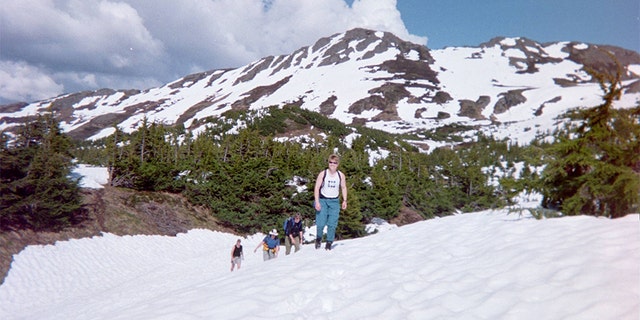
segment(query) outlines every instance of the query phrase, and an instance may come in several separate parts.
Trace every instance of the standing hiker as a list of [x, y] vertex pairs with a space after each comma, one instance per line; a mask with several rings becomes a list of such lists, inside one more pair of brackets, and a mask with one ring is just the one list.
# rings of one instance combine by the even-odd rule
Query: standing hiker
[[[331, 251], [340, 212], [340, 209], [346, 210], [347, 206], [347, 194], [346, 179], [343, 173], [338, 170], [339, 158], [336, 154], [331, 154], [328, 160], [328, 168], [320, 172], [317, 177], [314, 190], [314, 199], [316, 214], [316, 223], [317, 229], [315, 243], [315, 248], [318, 249], [322, 240], [324, 227], [327, 226], [326, 242], [325, 249]], [[342, 194], [342, 204], [339, 199], [340, 193]]]
[[280, 241], [278, 237], [278, 233], [276, 229], [273, 229], [258, 245], [254, 250], [255, 253], [259, 247], [263, 246], [263, 260], [265, 261], [277, 258], [278, 253], [279, 251]]
[[243, 248], [241, 244], [241, 240], [239, 238], [236, 243], [232, 248], [231, 253], [231, 272], [233, 271], [235, 266], [237, 265], [237, 269], [241, 269], [241, 262], [244, 258], [243, 253]]
[[286, 219], [284, 224], [285, 238], [285, 247], [286, 249], [285, 254], [288, 255], [290, 254], [292, 245], [293, 244], [295, 248], [294, 252], [298, 252], [300, 250], [300, 246], [303, 240], [303, 227], [300, 213], [295, 213], [294, 217], [290, 217]]

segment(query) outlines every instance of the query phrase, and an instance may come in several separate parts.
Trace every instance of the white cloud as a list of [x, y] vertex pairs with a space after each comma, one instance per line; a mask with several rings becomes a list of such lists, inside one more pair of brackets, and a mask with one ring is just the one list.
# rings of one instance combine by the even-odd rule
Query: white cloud
[[54, 77], [60, 81], [67, 83], [71, 83], [75, 84], [80, 87], [87, 87], [92, 88], [98, 86], [97, 80], [95, 74], [86, 73], [70, 72], [62, 72], [54, 74]]
[[[149, 86], [168, 82], [194, 72], [223, 68], [238, 67], [266, 56], [290, 53], [301, 47], [311, 45], [318, 39], [356, 27], [362, 27], [392, 32], [401, 38], [424, 44], [427, 38], [410, 35], [402, 22], [395, 0], [356, 0], [350, 8], [344, 0], [185, 0], [181, 1], [113, 0], [69, 0], [41, 1], [9, 1], [0, 8], [0, 44], [2, 48], [1, 60], [20, 61], [31, 66], [30, 70], [46, 70], [51, 73], [48, 78], [54, 80], [49, 91], [60, 92], [62, 86], [70, 92], [104, 87], [123, 88], [129, 84], [136, 84]], [[0, 99], [14, 100], [21, 97], [0, 92]]]
[[396, 0], [379, 1], [365, 0], [356, 0], [353, 4], [353, 19], [347, 27], [349, 29], [356, 27], [362, 27], [377, 30], [388, 31], [403, 39], [417, 43], [426, 45], [427, 39], [424, 37], [410, 35], [403, 22], [400, 13], [396, 8]]
[[30, 101], [43, 99], [59, 95], [63, 89], [62, 85], [58, 84], [49, 76], [41, 70], [24, 62], [0, 61], [0, 95], [7, 99], [15, 101]]
[[[44, 1], [10, 2], [1, 9], [2, 27], [3, 57], [22, 56], [24, 60], [30, 63], [41, 63], [49, 65], [55, 70], [111, 71], [134, 66], [139, 69], [141, 63], [151, 66], [144, 61], [159, 59], [163, 52], [162, 43], [154, 38], [146, 28], [135, 10], [129, 4], [104, 1], [84, 1], [70, 0], [56, 2]], [[129, 48], [137, 48], [133, 53]]]

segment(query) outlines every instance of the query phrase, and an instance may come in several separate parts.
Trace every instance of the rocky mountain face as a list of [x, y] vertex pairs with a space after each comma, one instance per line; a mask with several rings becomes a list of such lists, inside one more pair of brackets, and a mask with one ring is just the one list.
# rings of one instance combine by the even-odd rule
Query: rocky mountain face
[[116, 125], [125, 132], [134, 131], [143, 119], [170, 125], [180, 124], [197, 134], [206, 127], [208, 119], [222, 117], [229, 110], [261, 110], [269, 107], [291, 104], [326, 115], [351, 125], [362, 125], [390, 132], [412, 133], [418, 138], [414, 143], [428, 149], [440, 143], [420, 134], [432, 129], [452, 125], [461, 125], [469, 129], [467, 138], [479, 130], [495, 137], [525, 142], [533, 137], [550, 131], [562, 121], [557, 117], [570, 108], [595, 106], [601, 103], [602, 89], [584, 70], [613, 73], [620, 67], [624, 92], [616, 107], [632, 107], [640, 102], [640, 54], [617, 47], [568, 42], [542, 44], [525, 38], [496, 38], [477, 47], [454, 47], [436, 50], [402, 40], [390, 33], [363, 29], [354, 29], [347, 32], [320, 39], [311, 46], [302, 48], [288, 55], [270, 56], [236, 69], [215, 70], [189, 75], [163, 86], [143, 91], [105, 89], [67, 94], [38, 102], [0, 106], [0, 130], [9, 130], [39, 113], [51, 110], [60, 118], [62, 129], [77, 139], [94, 139], [108, 136]]

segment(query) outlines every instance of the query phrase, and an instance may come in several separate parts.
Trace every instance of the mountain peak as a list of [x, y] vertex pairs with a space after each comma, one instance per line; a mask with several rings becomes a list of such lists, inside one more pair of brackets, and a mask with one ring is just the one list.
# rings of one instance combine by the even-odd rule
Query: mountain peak
[[[585, 71], [616, 72], [616, 60], [622, 69], [624, 92], [620, 107], [635, 105], [640, 101], [639, 87], [640, 55], [622, 48], [567, 42], [541, 44], [526, 38], [495, 38], [477, 47], [450, 47], [440, 50], [433, 50], [401, 39], [391, 33], [358, 28], [319, 39], [311, 46], [301, 48], [287, 55], [265, 57], [240, 68], [213, 70], [189, 75], [165, 85], [141, 92], [134, 90], [102, 90], [74, 93], [24, 105], [3, 106], [0, 112], [0, 129], [8, 129], [36, 114], [50, 109], [58, 113], [63, 130], [80, 139], [105, 137], [112, 132], [114, 123], [125, 132], [134, 131], [144, 118], [169, 125], [180, 124], [197, 134], [207, 126], [206, 119], [222, 117], [229, 110], [257, 110], [294, 103], [304, 109], [319, 112], [347, 124], [357, 124], [385, 131], [417, 134], [440, 127], [454, 125], [468, 126], [500, 138], [509, 138], [524, 142], [539, 133], [551, 130], [559, 115], [572, 108], [601, 104], [601, 89]], [[425, 137], [418, 144], [442, 145]]]

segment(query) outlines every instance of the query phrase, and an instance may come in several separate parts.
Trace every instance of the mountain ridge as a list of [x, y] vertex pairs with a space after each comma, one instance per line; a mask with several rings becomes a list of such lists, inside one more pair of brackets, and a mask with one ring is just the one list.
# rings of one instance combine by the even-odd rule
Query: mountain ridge
[[[532, 129], [542, 136], [560, 122], [556, 118], [570, 108], [595, 106], [601, 102], [599, 85], [584, 70], [612, 73], [620, 64], [624, 93], [617, 107], [631, 107], [640, 101], [640, 54], [622, 48], [571, 42], [538, 43], [530, 39], [497, 37], [476, 47], [452, 47], [436, 50], [402, 40], [391, 33], [364, 29], [354, 29], [319, 39], [315, 44], [301, 48], [288, 55], [268, 56], [238, 68], [212, 70], [188, 75], [159, 87], [142, 91], [105, 89], [72, 93], [41, 101], [0, 106], [0, 130], [6, 130], [44, 111], [53, 110], [60, 120], [62, 129], [76, 139], [96, 139], [108, 136], [116, 125], [126, 132], [134, 131], [144, 118], [169, 125], [182, 125], [196, 134], [206, 128], [208, 119], [223, 117], [225, 112], [232, 110], [260, 110], [273, 106], [295, 105], [331, 117], [349, 125], [363, 125], [388, 132], [417, 133], [452, 124], [471, 126], [491, 135], [526, 142]], [[516, 124], [521, 134], [513, 136], [508, 127]], [[420, 142], [435, 148], [436, 144], [424, 136]]]

